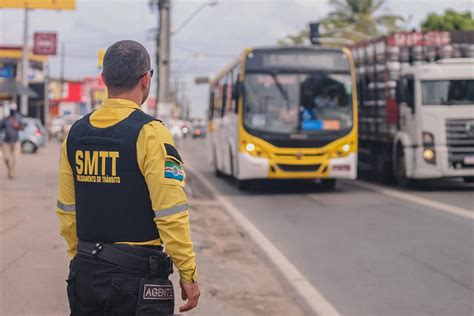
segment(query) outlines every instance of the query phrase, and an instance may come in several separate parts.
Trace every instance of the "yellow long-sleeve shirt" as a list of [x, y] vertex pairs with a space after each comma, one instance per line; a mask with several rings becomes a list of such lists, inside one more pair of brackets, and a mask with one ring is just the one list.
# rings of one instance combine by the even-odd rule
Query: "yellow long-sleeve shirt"
[[[181, 279], [185, 282], [195, 282], [197, 278], [195, 256], [191, 239], [188, 209], [188, 202], [184, 190], [184, 181], [165, 177], [165, 162], [170, 159], [164, 146], [165, 142], [174, 146], [173, 140], [168, 130], [163, 124], [157, 121], [152, 121], [142, 127], [137, 140], [137, 160], [141, 171], [145, 178], [149, 191], [153, 209], [156, 215], [155, 222], [160, 233], [160, 239], [137, 243], [130, 242], [126, 244], [139, 245], [164, 245], [166, 253], [171, 257], [180, 274]], [[67, 151], [67, 138], [62, 146], [59, 175], [58, 201], [56, 210], [60, 223], [60, 234], [65, 238], [67, 246], [67, 253], [72, 257], [76, 256], [78, 239], [76, 229], [75, 195], [73, 173], [68, 160]], [[105, 128], [116, 124], [127, 117], [140, 106], [128, 100], [116, 99], [107, 99], [100, 108], [91, 115], [90, 122], [95, 128]]]

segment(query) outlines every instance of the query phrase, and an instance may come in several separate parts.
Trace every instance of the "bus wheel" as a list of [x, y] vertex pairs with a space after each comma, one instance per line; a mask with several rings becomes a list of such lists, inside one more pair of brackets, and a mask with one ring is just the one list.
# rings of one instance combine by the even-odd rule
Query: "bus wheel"
[[397, 184], [405, 188], [411, 188], [415, 186], [416, 181], [413, 179], [407, 177], [406, 174], [406, 166], [404, 152], [402, 145], [400, 143], [397, 145], [396, 156], [395, 167], [394, 174]]
[[250, 189], [252, 181], [250, 180], [237, 180], [237, 188], [241, 191], [245, 191]]
[[320, 182], [321, 185], [324, 189], [329, 190], [334, 190], [336, 186], [336, 179], [321, 179]]
[[474, 183], [474, 177], [464, 177], [463, 180], [464, 183]]
[[223, 177], [223, 173], [219, 170], [216, 168], [214, 171], [215, 176], [218, 177], [218, 178]]
[[223, 173], [218, 169], [217, 162], [217, 156], [214, 150], [213, 164], [214, 166], [214, 172], [215, 176], [219, 178], [223, 176]]
[[230, 165], [231, 177], [235, 178], [234, 163], [233, 158], [232, 151], [233, 150], [229, 149], [229, 159]]

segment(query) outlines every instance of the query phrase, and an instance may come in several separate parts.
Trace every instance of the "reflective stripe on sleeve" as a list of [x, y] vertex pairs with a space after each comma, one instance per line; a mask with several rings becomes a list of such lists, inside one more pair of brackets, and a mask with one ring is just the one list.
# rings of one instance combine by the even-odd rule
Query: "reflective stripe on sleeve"
[[157, 211], [154, 211], [155, 215], [155, 219], [156, 218], [162, 217], [178, 213], [184, 211], [186, 211], [189, 207], [189, 205], [187, 204], [184, 204], [180, 205], [166, 209], [161, 210]]
[[71, 212], [75, 211], [76, 209], [76, 205], [74, 204], [65, 204], [61, 202], [58, 199], [57, 204], [57, 208], [58, 208], [64, 211]]

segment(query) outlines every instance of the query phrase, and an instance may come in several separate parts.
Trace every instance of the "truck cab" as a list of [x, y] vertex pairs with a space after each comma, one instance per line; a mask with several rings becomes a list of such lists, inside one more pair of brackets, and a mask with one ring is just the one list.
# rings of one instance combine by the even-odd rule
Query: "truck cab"
[[445, 58], [433, 63], [417, 64], [401, 68], [400, 78], [397, 82], [397, 102], [399, 106], [399, 128], [394, 139], [393, 161], [397, 178], [416, 179], [422, 179], [452, 177], [462, 177], [467, 181], [473, 181], [474, 175], [474, 58]]

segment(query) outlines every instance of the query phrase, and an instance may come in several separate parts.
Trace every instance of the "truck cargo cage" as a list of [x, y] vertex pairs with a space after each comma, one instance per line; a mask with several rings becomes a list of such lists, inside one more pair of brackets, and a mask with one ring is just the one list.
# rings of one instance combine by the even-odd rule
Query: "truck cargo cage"
[[474, 32], [461, 31], [453, 32], [430, 32], [426, 33], [416, 32], [399, 32], [371, 40], [361, 42], [350, 47], [353, 55], [357, 71], [357, 87], [359, 98], [360, 113], [359, 120], [360, 139], [369, 139], [390, 141], [397, 129], [398, 119], [398, 105], [396, 99], [396, 90], [397, 82], [400, 78], [400, 73], [403, 68], [415, 64], [428, 63], [447, 58], [474, 58]]

